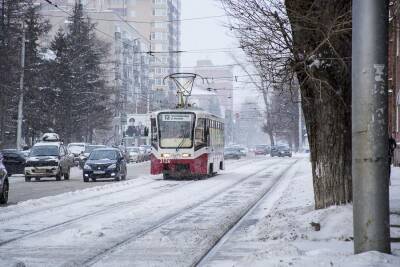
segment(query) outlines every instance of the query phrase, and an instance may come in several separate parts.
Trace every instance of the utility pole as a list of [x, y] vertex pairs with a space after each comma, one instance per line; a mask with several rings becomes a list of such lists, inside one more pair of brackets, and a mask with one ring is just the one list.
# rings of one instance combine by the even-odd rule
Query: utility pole
[[21, 64], [21, 71], [20, 75], [19, 94], [18, 111], [17, 126], [17, 142], [16, 146], [19, 151], [21, 148], [22, 131], [23, 111], [24, 90], [24, 79], [25, 59], [25, 25], [23, 20], [22, 25], [22, 34], [21, 55], [21, 60], [20, 58]]
[[302, 152], [303, 150], [303, 139], [302, 122], [302, 115], [301, 98], [301, 90], [299, 86], [298, 94], [299, 92], [298, 99], [298, 135], [298, 152]]
[[385, 253], [390, 253], [389, 184], [389, 171], [388, 126], [388, 86], [387, 82], [388, 68], [388, 0], [353, 0], [352, 59], [352, 164], [353, 196], [354, 246], [355, 254], [373, 250]]

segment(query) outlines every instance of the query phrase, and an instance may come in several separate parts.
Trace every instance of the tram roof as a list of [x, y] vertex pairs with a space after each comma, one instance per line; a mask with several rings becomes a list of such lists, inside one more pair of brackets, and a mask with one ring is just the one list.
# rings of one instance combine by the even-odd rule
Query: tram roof
[[155, 114], [153, 115], [157, 116], [157, 114], [165, 112], [183, 112], [181, 113], [188, 112], [192, 112], [198, 115], [204, 115], [212, 117], [220, 120], [223, 121], [223, 118], [220, 117], [204, 110], [199, 108], [189, 107], [191, 108], [168, 109], [166, 109], [155, 111], [151, 114]]

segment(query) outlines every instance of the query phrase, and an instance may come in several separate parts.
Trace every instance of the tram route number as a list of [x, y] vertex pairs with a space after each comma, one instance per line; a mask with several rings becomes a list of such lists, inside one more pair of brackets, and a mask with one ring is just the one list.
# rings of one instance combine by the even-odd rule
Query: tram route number
[[170, 159], [165, 158], [161, 158], [163, 159], [160, 159], [160, 162], [164, 164], [169, 164], [170, 163]]

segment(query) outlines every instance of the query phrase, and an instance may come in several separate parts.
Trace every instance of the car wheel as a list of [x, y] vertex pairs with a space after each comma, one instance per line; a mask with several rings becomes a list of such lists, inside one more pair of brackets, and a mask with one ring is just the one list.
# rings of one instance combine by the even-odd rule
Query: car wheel
[[64, 174], [64, 180], [69, 180], [70, 178], [70, 167], [67, 172], [67, 173]]
[[31, 177], [29, 176], [25, 176], [25, 182], [31, 182]]
[[9, 184], [7, 179], [6, 179], [3, 184], [2, 190], [0, 196], [0, 204], [5, 204], [9, 201], [8, 200]]
[[92, 182], [96, 182], [96, 178], [91, 178]]
[[83, 181], [85, 182], [89, 182], [89, 178], [87, 177], [83, 177]]
[[59, 173], [55, 176], [56, 180], [56, 181], [60, 181], [61, 180], [62, 170], [60, 169]]

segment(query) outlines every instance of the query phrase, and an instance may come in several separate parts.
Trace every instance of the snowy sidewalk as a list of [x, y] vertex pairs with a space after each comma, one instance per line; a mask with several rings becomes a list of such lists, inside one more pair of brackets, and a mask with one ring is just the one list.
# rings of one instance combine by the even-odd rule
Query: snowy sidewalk
[[[392, 243], [392, 249], [393, 255], [388, 255], [376, 252], [365, 253], [357, 255], [353, 255], [352, 205], [333, 207], [322, 210], [314, 210], [313, 191], [311, 173], [311, 166], [306, 158], [299, 165], [292, 175], [287, 175], [266, 199], [251, 215], [247, 217], [231, 236], [205, 265], [210, 266], [355, 266], [400, 266], [400, 243]], [[391, 190], [391, 225], [400, 225], [400, 167], [393, 170]], [[400, 228], [391, 228], [392, 237], [400, 237]]]

